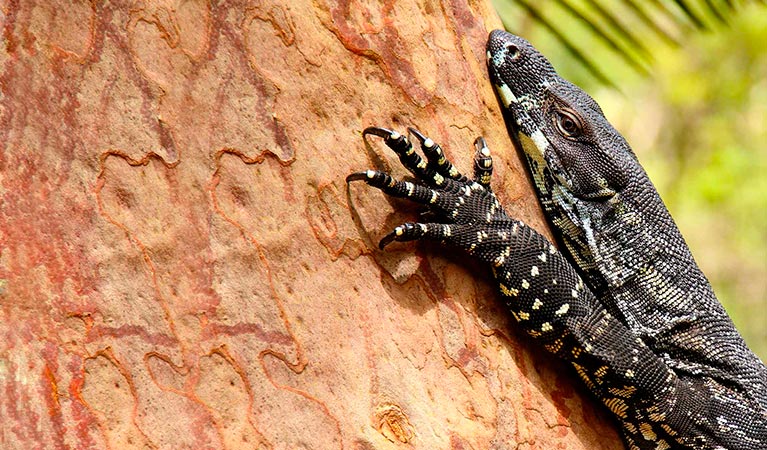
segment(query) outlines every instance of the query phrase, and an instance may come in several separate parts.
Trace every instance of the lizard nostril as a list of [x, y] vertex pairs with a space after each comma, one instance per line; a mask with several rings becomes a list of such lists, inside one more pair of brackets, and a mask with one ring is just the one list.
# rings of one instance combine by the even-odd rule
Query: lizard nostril
[[508, 59], [512, 61], [519, 59], [520, 55], [520, 51], [518, 47], [512, 43], [506, 43], [504, 46]]

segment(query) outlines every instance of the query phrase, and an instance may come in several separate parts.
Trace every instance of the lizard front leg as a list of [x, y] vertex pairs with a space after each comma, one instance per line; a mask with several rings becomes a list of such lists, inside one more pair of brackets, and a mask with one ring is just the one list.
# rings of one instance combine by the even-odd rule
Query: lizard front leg
[[[382, 239], [379, 245], [382, 249], [393, 241], [435, 240], [461, 249], [490, 265], [505, 304], [522, 329], [552, 353], [571, 364], [590, 390], [602, 401], [621, 423], [629, 448], [644, 449], [693, 448], [710, 449], [723, 448], [733, 442], [743, 442], [740, 436], [717, 433], [722, 440], [689, 440], [689, 436], [711, 436], [715, 433], [698, 430], [715, 425], [706, 420], [713, 405], [721, 412], [728, 406], [715, 400], [722, 387], [693, 380], [683, 380], [598, 301], [566, 258], [543, 236], [522, 222], [509, 217], [490, 188], [492, 160], [483, 139], [475, 141], [476, 153], [473, 179], [462, 175], [445, 157], [438, 145], [415, 130], [410, 131], [419, 140], [426, 160], [416, 153], [407, 137], [394, 131], [373, 127], [365, 130], [364, 134], [380, 136], [419, 182], [397, 181], [385, 172], [370, 170], [349, 175], [347, 182], [362, 180], [392, 196], [408, 199], [428, 207], [441, 222], [401, 224]], [[757, 423], [751, 427], [765, 427]], [[755, 436], [764, 432], [755, 430]]]

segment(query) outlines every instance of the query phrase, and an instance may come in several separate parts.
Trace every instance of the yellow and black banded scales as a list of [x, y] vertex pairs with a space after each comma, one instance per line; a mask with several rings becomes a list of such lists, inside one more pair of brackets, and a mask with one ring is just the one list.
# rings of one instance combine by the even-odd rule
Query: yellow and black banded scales
[[693, 259], [674, 222], [627, 143], [605, 119], [599, 106], [582, 90], [558, 76], [546, 58], [523, 39], [502, 31], [492, 32], [488, 44], [488, 69], [506, 114], [512, 137], [524, 150], [542, 206], [561, 243], [563, 253], [533, 229], [507, 215], [491, 190], [492, 160], [483, 138], [477, 139], [474, 177], [463, 177], [432, 140], [413, 130], [426, 160], [416, 153], [406, 136], [383, 128], [369, 127], [363, 134], [379, 135], [420, 183], [397, 181], [384, 172], [370, 170], [350, 175], [346, 181], [362, 180], [392, 196], [406, 198], [425, 205], [442, 220], [438, 223], [405, 223], [381, 240], [381, 248], [393, 241], [432, 239], [458, 247], [491, 265], [503, 299], [519, 325], [549, 351], [570, 363], [587, 386], [619, 420], [628, 449], [703, 449], [752, 450], [767, 449], [767, 368], [746, 346]]

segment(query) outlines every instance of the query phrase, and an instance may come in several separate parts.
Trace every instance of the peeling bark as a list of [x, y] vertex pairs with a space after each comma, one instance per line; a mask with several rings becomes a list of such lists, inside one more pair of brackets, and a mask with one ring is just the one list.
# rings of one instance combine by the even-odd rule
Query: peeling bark
[[484, 134], [496, 157], [495, 189], [509, 211], [542, 231], [545, 226], [523, 166], [510, 143], [486, 74], [484, 46], [488, 30], [501, 26], [488, 1], [453, 0], [438, 2], [183, 1], [109, 2], [4, 1], [0, 83], [0, 407], [2, 448], [192, 448], [333, 449], [445, 448], [622, 449], [612, 425], [566, 368], [514, 333], [484, 269], [439, 247], [423, 244], [397, 245], [382, 253], [374, 245], [389, 229], [417, 215], [417, 209], [362, 186], [345, 187], [344, 176], [373, 166], [404, 175], [395, 158], [377, 142], [364, 146], [360, 133], [365, 126], [418, 127], [441, 144], [460, 169], [470, 170], [473, 138]]

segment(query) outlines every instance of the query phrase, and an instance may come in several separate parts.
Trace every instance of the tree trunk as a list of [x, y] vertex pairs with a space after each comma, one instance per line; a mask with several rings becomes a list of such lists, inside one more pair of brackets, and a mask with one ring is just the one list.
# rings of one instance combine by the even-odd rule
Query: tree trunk
[[375, 167], [405, 174], [381, 142], [364, 145], [360, 131], [371, 124], [399, 129], [413, 124], [441, 144], [458, 167], [470, 172], [474, 137], [484, 134], [496, 157], [494, 186], [509, 211], [539, 229], [545, 227], [525, 171], [510, 142], [486, 74], [484, 44], [489, 30], [501, 26], [489, 2], [460, 0], [438, 2], [206, 1], [16, 1], [4, 2], [0, 124], [0, 205], [0, 448], [9, 449], [54, 448], [470, 449], [505, 448], [622, 449], [612, 424], [567, 369], [513, 331], [484, 268], [436, 245], [397, 244], [384, 253], [376, 249], [377, 240], [394, 226], [417, 216], [419, 210], [362, 185], [345, 186], [346, 174]]

